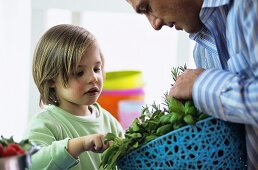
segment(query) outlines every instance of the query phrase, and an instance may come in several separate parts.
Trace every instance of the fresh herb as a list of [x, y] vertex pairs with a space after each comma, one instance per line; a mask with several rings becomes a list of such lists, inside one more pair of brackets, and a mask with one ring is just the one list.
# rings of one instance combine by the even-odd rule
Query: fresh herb
[[186, 63], [184, 66], [172, 67], [171, 72], [173, 81], [175, 82], [178, 76], [184, 72], [187, 68]]

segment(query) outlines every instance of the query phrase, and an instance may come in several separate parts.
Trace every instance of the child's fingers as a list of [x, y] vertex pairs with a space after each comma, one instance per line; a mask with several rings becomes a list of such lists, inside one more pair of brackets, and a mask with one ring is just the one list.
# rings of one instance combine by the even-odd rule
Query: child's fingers
[[103, 152], [109, 145], [110, 144], [105, 144], [104, 141], [104, 136], [100, 136], [96, 138], [94, 139], [96, 139], [94, 145], [95, 145], [94, 148], [95, 152]]

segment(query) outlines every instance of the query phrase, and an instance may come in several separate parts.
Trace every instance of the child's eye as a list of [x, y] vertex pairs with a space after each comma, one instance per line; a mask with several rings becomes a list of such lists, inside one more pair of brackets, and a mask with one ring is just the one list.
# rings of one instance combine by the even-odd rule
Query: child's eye
[[84, 73], [84, 71], [80, 71], [76, 73], [76, 77], [81, 77]]

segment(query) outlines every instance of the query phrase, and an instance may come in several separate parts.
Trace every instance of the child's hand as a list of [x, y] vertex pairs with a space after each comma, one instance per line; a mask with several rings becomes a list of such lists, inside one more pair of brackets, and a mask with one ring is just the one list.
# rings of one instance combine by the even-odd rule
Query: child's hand
[[85, 151], [90, 151], [100, 153], [104, 151], [109, 145], [110, 144], [104, 144], [104, 135], [100, 134], [93, 134], [91, 135], [85, 136], [84, 138], [83, 147]]
[[84, 136], [76, 138], [70, 139], [68, 143], [68, 146], [67, 151], [75, 158], [76, 158], [82, 153], [86, 151], [90, 151], [100, 153], [104, 151], [109, 145], [109, 143], [105, 144], [104, 143], [104, 135], [100, 134], [91, 134], [93, 135]]

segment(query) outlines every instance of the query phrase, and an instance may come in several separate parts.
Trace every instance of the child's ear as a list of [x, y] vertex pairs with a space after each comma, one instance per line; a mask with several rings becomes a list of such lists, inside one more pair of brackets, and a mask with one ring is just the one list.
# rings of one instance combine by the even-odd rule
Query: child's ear
[[49, 87], [54, 88], [55, 86], [55, 81], [53, 80], [49, 80], [48, 83]]

